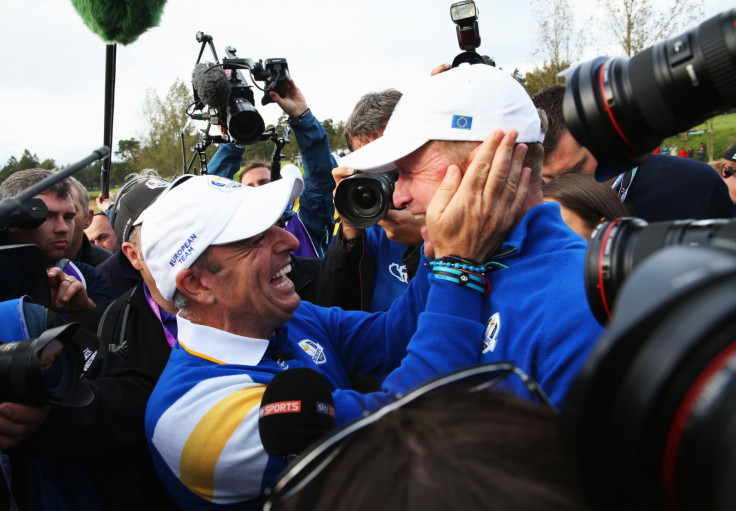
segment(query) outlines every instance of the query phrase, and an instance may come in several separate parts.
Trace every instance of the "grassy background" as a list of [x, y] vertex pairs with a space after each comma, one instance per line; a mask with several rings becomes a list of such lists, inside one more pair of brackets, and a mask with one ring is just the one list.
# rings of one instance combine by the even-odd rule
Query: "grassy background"
[[713, 136], [713, 141], [712, 154], [707, 152], [706, 162], [714, 161], [720, 158], [726, 149], [736, 143], [736, 113], [718, 115], [705, 123], [692, 128], [687, 136], [687, 141], [682, 141], [680, 135], [676, 135], [665, 139], [659, 146], [665, 145], [669, 146], [674, 144], [679, 148], [693, 148], [696, 156], [698, 148], [702, 141], [708, 150], [708, 137], [706, 133], [698, 134], [690, 134], [690, 132], [695, 132], [712, 130]]

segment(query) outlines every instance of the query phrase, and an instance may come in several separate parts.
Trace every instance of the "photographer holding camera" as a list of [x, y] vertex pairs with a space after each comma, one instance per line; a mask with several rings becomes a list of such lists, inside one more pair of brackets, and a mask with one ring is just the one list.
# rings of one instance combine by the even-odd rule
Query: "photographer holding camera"
[[[82, 262], [72, 263], [66, 258], [71, 245], [75, 227], [76, 210], [72, 194], [72, 183], [65, 179], [38, 196], [46, 204], [48, 214], [44, 222], [34, 228], [12, 227], [5, 230], [6, 243], [15, 244], [33, 244], [39, 247], [43, 263], [47, 269], [51, 294], [51, 307], [54, 311], [62, 313], [81, 314], [88, 318], [87, 325], [94, 329], [95, 317], [84, 312], [96, 307], [98, 303], [111, 302], [115, 297], [106, 280], [92, 267]], [[52, 171], [41, 169], [28, 169], [14, 173], [0, 185], [0, 199], [16, 197], [25, 190], [53, 174]]]
[[[542, 142], [546, 125], [521, 85], [505, 72], [484, 64], [460, 66], [435, 75], [411, 94], [405, 93], [395, 109], [382, 136], [342, 159], [345, 166], [373, 173], [399, 168], [399, 176], [393, 196], [394, 206], [407, 209], [417, 217], [424, 217], [434, 196], [462, 184], [463, 177], [457, 168], [464, 168], [477, 151], [481, 140], [496, 128], [517, 129], [519, 141], [529, 146], [524, 165], [532, 168], [532, 174], [521, 212], [511, 219], [514, 226], [496, 253], [488, 254], [471, 266], [485, 266], [492, 291], [482, 308], [486, 331], [480, 347], [481, 362], [513, 361], [547, 390], [553, 402], [560, 403], [573, 379], [602, 330], [588, 307], [582, 271], [586, 247], [586, 243], [563, 222], [557, 205], [544, 202], [541, 189]], [[433, 270], [443, 274], [448, 264], [462, 272], [462, 263], [457, 267], [451, 253], [436, 252], [427, 238], [427, 228], [422, 226], [426, 256], [438, 258]], [[460, 222], [487, 224], [486, 229], [496, 229], [491, 219], [468, 217]]]
[[[298, 146], [301, 152], [304, 165], [305, 190], [301, 197], [299, 211], [287, 223], [287, 228], [290, 232], [301, 231], [308, 235], [307, 243], [303, 243], [293, 255], [312, 257], [323, 257], [329, 244], [334, 225], [334, 207], [332, 203], [332, 192], [334, 185], [330, 170], [338, 166], [330, 151], [328, 140], [323, 127], [310, 110], [304, 96], [293, 80], [289, 79], [283, 97], [275, 91], [269, 91], [270, 98], [277, 103], [289, 118], [289, 125], [295, 134]], [[220, 145], [208, 166], [208, 174], [232, 178], [239, 169], [245, 147], [230, 143]]]
[[[423, 220], [417, 220], [407, 209], [401, 210], [390, 208], [377, 224], [364, 228], [353, 226], [349, 219], [342, 216], [336, 238], [328, 250], [323, 261], [321, 288], [318, 303], [325, 306], [339, 306], [345, 309], [363, 310], [372, 312], [386, 310], [399, 295], [406, 290], [409, 281], [416, 273], [421, 255], [419, 248], [422, 242], [420, 231]], [[356, 150], [382, 135], [386, 125], [402, 93], [396, 90], [389, 89], [381, 92], [364, 94], [355, 106], [346, 123], [345, 136], [350, 150]], [[345, 178], [355, 175], [354, 171], [345, 167], [338, 167], [332, 171], [337, 188]], [[390, 203], [390, 197], [382, 199]], [[347, 194], [361, 193], [357, 190]], [[349, 181], [343, 186], [351, 186]], [[342, 210], [338, 204], [338, 214]]]

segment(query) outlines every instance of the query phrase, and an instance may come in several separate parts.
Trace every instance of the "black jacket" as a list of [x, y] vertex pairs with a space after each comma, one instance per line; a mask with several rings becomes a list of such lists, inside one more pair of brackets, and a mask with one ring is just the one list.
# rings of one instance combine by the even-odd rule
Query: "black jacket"
[[74, 259], [75, 262], [80, 261], [95, 267], [104, 261], [112, 255], [111, 252], [90, 242], [87, 236], [83, 232], [82, 243], [79, 251]]
[[[329, 248], [322, 262], [320, 273], [320, 280], [316, 287], [318, 291], [314, 303], [325, 307], [338, 306], [346, 310], [357, 310], [370, 311], [372, 297], [375, 284], [374, 262], [367, 254], [362, 243], [351, 246], [349, 250], [344, 249], [339, 237], [340, 231]], [[421, 246], [407, 246], [401, 260], [406, 266], [408, 275], [410, 279], [415, 275], [421, 258]]]

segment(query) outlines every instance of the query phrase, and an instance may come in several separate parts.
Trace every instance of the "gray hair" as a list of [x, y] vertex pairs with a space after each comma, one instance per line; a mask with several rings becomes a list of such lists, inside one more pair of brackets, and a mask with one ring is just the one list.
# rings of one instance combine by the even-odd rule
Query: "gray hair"
[[89, 207], [90, 197], [89, 193], [85, 186], [78, 180], [72, 176], [67, 179], [75, 186], [79, 192], [84, 207], [83, 210], [88, 212]]
[[384, 129], [395, 107], [402, 95], [400, 91], [393, 89], [387, 89], [380, 92], [371, 92], [363, 95], [356, 104], [345, 125], [345, 136], [348, 147], [353, 151], [353, 138], [362, 141], [376, 138], [377, 131]]

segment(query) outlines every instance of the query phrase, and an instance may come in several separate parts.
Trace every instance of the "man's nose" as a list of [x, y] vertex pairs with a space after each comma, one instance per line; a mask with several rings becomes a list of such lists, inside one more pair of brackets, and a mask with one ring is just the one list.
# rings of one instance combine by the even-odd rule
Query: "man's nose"
[[396, 183], [395, 183], [393, 196], [392, 198], [394, 205], [395, 209], [403, 209], [410, 203], [412, 198], [410, 194], [408, 185], [407, 180], [400, 176]]

